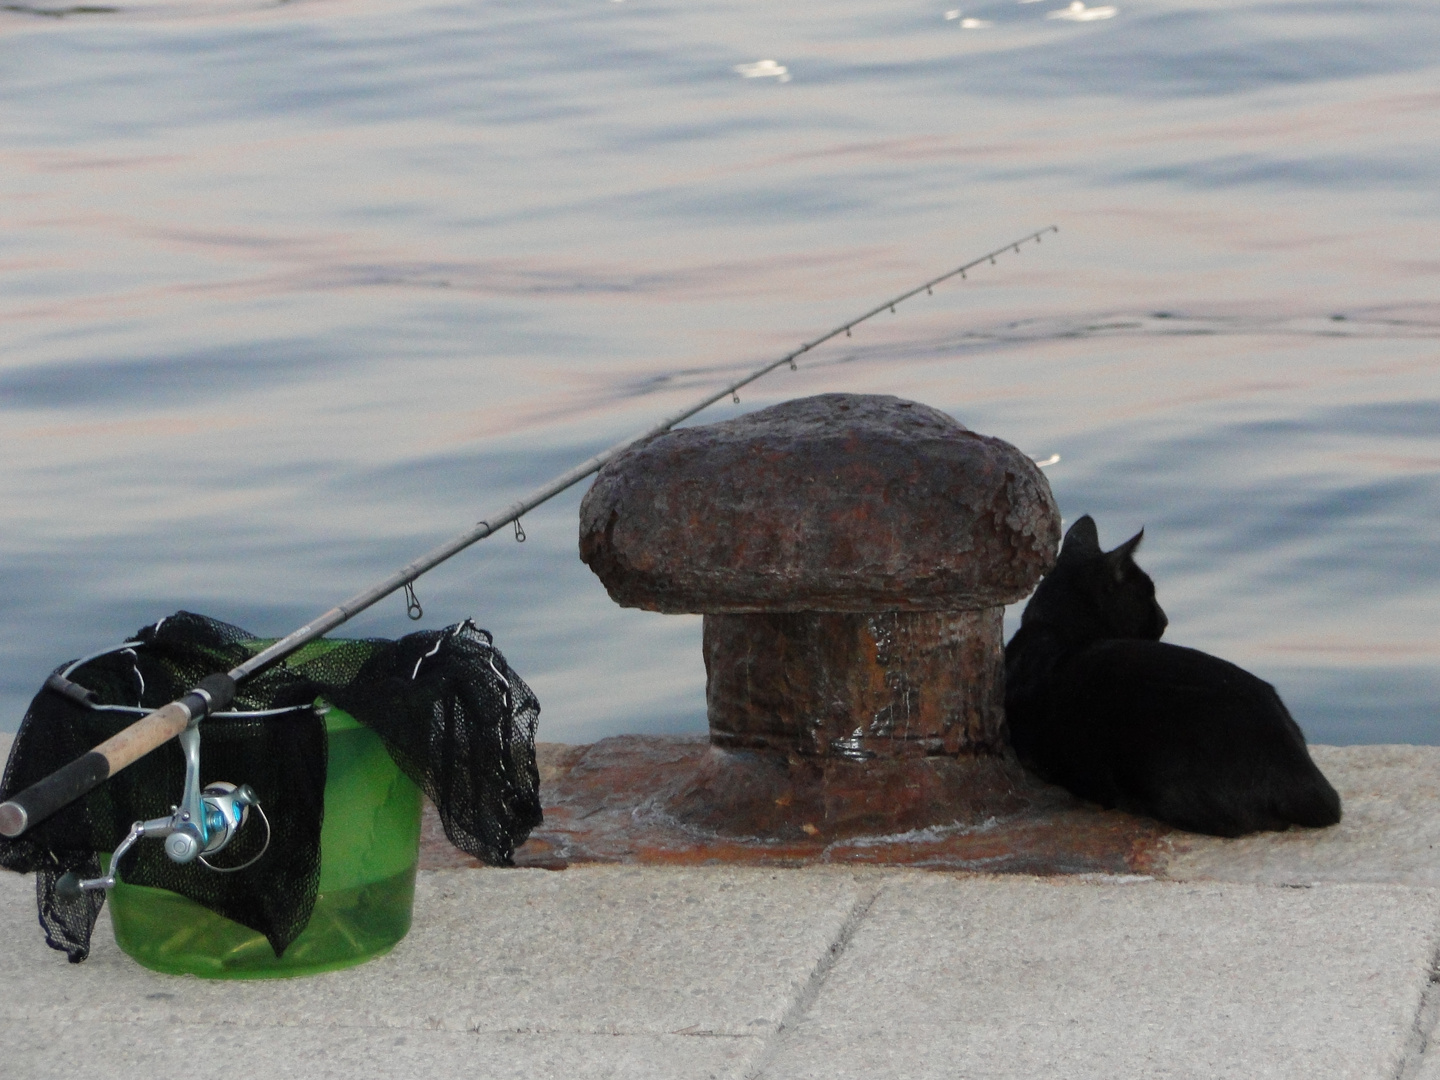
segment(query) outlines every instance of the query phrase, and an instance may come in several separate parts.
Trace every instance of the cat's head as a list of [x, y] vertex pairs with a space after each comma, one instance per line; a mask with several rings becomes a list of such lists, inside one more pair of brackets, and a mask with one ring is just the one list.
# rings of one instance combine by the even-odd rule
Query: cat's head
[[1101, 550], [1096, 523], [1087, 514], [1074, 522], [1066, 534], [1055, 567], [1046, 575], [1022, 615], [1022, 625], [1035, 618], [1096, 638], [1139, 638], [1158, 641], [1169, 622], [1156, 600], [1153, 581], [1134, 561], [1133, 556], [1143, 538], [1144, 530], [1110, 552]]

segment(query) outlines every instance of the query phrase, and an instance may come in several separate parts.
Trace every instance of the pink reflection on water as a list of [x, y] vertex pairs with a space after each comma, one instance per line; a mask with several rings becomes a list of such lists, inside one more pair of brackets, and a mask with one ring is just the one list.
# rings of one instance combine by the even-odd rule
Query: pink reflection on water
[[1440, 642], [1428, 641], [1387, 642], [1352, 639], [1333, 638], [1317, 640], [1274, 640], [1257, 642], [1252, 647], [1253, 651], [1283, 654], [1310, 654], [1354, 662], [1391, 662], [1440, 657]]

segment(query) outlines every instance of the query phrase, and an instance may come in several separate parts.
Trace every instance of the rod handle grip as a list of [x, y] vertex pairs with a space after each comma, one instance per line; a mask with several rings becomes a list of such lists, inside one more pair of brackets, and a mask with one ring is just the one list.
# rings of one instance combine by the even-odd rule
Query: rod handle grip
[[92, 750], [18, 793], [0, 806], [0, 834], [12, 838], [20, 835], [36, 822], [46, 818], [100, 784], [110, 775], [109, 761], [97, 750]]
[[16, 837], [90, 791], [119, 771], [176, 736], [195, 718], [226, 708], [233, 700], [236, 684], [227, 675], [218, 674], [206, 677], [190, 693], [148, 714], [80, 757], [0, 804], [0, 836]]

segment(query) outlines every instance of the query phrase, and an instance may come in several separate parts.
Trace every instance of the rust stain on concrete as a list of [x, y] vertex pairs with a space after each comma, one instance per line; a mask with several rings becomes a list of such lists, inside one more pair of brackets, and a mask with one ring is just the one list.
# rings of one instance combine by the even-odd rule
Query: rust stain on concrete
[[[1163, 865], [1177, 833], [1155, 821], [1115, 811], [1103, 811], [1022, 774], [1007, 810], [977, 824], [937, 825], [896, 834], [828, 838], [798, 827], [793, 838], [761, 839], [719, 833], [684, 824], [666, 812], [667, 801], [693, 781], [706, 762], [709, 745], [705, 737], [631, 736], [614, 737], [588, 746], [540, 744], [538, 750], [545, 821], [516, 853], [517, 866], [558, 869], [581, 863], [694, 866], [716, 864], [797, 867], [822, 864], [904, 866], [942, 870], [1038, 874], [1149, 873]], [[422, 870], [480, 865], [448, 844], [432, 808], [427, 807], [421, 842]]]

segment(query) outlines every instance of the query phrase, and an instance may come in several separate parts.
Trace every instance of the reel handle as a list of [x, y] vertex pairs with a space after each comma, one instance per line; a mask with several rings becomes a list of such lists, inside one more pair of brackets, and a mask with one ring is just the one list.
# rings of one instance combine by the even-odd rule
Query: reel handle
[[150, 713], [80, 757], [0, 804], [0, 834], [13, 838], [95, 788], [112, 775], [170, 740], [207, 714], [225, 709], [234, 699], [236, 687], [233, 679], [224, 674], [213, 674], [203, 679], [186, 695]]
[[55, 886], [55, 895], [62, 900], [69, 901], [78, 900], [84, 893], [79, 874], [74, 871], [69, 871], [57, 879]]

